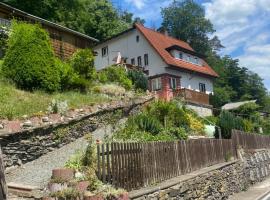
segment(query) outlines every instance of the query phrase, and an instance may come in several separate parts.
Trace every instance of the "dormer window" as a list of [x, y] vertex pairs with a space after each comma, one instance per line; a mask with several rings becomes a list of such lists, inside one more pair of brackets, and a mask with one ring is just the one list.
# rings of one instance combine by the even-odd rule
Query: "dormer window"
[[181, 52], [179, 52], [179, 59], [183, 59], [183, 53]]

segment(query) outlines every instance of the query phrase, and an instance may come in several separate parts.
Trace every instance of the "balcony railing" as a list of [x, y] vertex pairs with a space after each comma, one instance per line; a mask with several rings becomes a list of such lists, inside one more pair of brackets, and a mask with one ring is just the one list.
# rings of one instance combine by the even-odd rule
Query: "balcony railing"
[[205, 93], [199, 92], [192, 90], [184, 88], [183, 88], [175, 91], [175, 96], [181, 97], [185, 99], [184, 100], [191, 103], [195, 103], [200, 104], [209, 105], [209, 95]]
[[11, 22], [11, 21], [6, 19], [0, 18], [0, 26], [10, 26]]

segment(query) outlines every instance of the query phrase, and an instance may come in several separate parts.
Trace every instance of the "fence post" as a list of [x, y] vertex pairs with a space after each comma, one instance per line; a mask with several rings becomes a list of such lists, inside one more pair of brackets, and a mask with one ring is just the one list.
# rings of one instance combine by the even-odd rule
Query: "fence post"
[[4, 163], [2, 153], [1, 146], [0, 148], [0, 199], [6, 200], [7, 198], [7, 187], [5, 179], [5, 174]]

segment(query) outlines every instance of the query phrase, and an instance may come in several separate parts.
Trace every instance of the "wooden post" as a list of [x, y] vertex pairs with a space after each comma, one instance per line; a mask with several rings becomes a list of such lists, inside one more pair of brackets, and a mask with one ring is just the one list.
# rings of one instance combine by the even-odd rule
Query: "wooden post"
[[7, 198], [7, 187], [5, 179], [5, 174], [4, 163], [2, 153], [1, 146], [0, 148], [0, 199], [6, 200]]

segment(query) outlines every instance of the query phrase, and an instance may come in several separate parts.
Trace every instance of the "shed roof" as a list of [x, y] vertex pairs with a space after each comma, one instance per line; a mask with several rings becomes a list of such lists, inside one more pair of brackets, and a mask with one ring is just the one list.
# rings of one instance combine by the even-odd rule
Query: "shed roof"
[[71, 33], [72, 34], [79, 36], [86, 39], [91, 40], [95, 42], [99, 42], [100, 41], [96, 39], [87, 35], [71, 29], [58, 24], [44, 19], [30, 14], [28, 13], [13, 7], [4, 3], [0, 2], [0, 8], [2, 8], [9, 11], [13, 13], [13, 15], [15, 14], [20, 15], [29, 19], [32, 20], [39, 22], [42, 24], [52, 27], [53, 27], [60, 30]]

